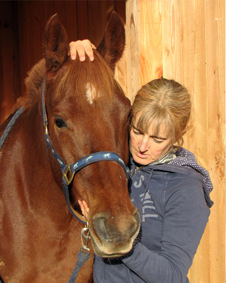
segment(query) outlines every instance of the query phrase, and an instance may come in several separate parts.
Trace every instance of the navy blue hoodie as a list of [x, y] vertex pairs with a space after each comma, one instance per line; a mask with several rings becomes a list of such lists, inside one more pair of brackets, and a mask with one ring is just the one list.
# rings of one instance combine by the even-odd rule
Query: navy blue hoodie
[[209, 217], [210, 209], [213, 203], [209, 198], [209, 194], [212, 189], [212, 184], [210, 180], [208, 172], [198, 164], [193, 154], [183, 148], [176, 152], [176, 158], [168, 164], [146, 165], [137, 170], [132, 158], [130, 163], [131, 179], [131, 184], [129, 188], [131, 200], [135, 206], [139, 209], [141, 217], [141, 229], [135, 245], [132, 251], [126, 256], [122, 258], [110, 259], [105, 259], [95, 256], [94, 269], [94, 279], [95, 283], [141, 283], [145, 282], [156, 283], [188, 283], [187, 274], [195, 254]]

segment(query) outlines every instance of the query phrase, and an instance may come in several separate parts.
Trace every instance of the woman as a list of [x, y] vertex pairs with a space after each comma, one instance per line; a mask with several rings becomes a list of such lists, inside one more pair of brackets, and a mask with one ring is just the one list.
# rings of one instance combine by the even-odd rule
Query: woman
[[[187, 274], [207, 223], [212, 203], [209, 197], [212, 187], [208, 172], [198, 164], [193, 154], [182, 147], [184, 135], [190, 115], [191, 109], [190, 95], [185, 87], [175, 81], [162, 78], [148, 83], [139, 90], [134, 100], [131, 120], [130, 137], [130, 176], [129, 189], [131, 200], [135, 206], [139, 209], [141, 217], [141, 228], [140, 233], [131, 252], [122, 258], [106, 259], [95, 256], [94, 271], [94, 283], [105, 282], [112, 282], [123, 283], [127, 282], [176, 283], [188, 283]], [[84, 52], [92, 54], [90, 42], [86, 41], [85, 47], [81, 48], [80, 56], [84, 56]], [[89, 211], [86, 202], [79, 202], [83, 213], [87, 217]], [[73, 47], [71, 53], [74, 54], [75, 47], [72, 42]]]

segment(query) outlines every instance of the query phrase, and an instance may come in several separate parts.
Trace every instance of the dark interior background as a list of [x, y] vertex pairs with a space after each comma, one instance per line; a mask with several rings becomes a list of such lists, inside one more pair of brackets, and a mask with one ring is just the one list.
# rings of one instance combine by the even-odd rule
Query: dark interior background
[[100, 1], [84, 0], [70, 0], [60, 1], [56, 0], [54, 1], [0, 1], [0, 124], [4, 121], [11, 112], [12, 107], [19, 96], [25, 91], [24, 80], [27, 73], [35, 63], [39, 61], [43, 56], [43, 50], [42, 46], [45, 26], [48, 20], [53, 14], [57, 13], [68, 34], [69, 41], [88, 38], [96, 45], [99, 43], [102, 38], [106, 24], [109, 19], [111, 13], [114, 9], [125, 21], [125, 4], [126, 0], [104, 0]]

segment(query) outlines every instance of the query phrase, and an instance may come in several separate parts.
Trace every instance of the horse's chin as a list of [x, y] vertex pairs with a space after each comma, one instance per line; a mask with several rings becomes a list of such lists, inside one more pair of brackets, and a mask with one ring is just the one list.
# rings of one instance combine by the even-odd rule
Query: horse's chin
[[92, 237], [91, 238], [95, 254], [98, 256], [102, 257], [107, 258], [121, 257], [126, 255], [127, 254], [132, 250], [133, 245], [132, 241], [127, 247], [120, 248], [119, 250], [119, 247], [117, 252], [117, 249], [110, 248], [112, 249], [110, 250], [114, 250], [114, 252], [111, 252], [108, 248], [104, 248], [102, 245], [101, 249], [98, 244], [94, 241]]

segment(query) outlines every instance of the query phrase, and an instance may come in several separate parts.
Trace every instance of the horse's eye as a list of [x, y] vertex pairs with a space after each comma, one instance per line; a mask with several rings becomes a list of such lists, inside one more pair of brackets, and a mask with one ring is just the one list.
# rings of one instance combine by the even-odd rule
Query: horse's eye
[[57, 118], [55, 121], [56, 126], [59, 128], [67, 127], [66, 123], [60, 118]]

